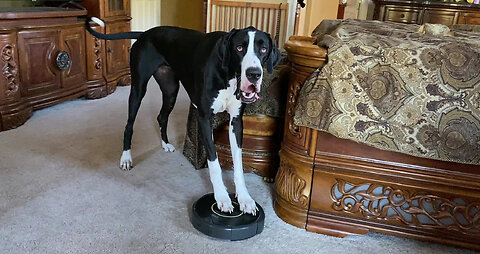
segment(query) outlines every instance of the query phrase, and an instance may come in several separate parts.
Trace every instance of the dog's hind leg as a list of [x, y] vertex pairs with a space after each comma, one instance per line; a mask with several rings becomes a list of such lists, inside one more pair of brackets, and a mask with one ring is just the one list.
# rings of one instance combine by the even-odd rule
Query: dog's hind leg
[[130, 93], [128, 103], [128, 118], [124, 133], [123, 151], [120, 162], [120, 168], [124, 170], [130, 170], [133, 166], [132, 158], [130, 150], [131, 150], [131, 144], [133, 132], [133, 126], [142, 100], [146, 93], [148, 81], [158, 67], [164, 60], [162, 56], [154, 53], [155, 48], [150, 48], [149, 45], [139, 44], [138, 41], [132, 46], [130, 57], [131, 80], [132, 80]]
[[162, 99], [163, 101], [161, 110], [157, 118], [160, 128], [161, 132], [162, 144], [163, 149], [167, 152], [175, 152], [175, 147], [169, 143], [167, 135], [168, 118], [174, 107], [178, 93], [179, 89], [179, 80], [175, 78], [175, 74], [171, 68], [167, 66], [160, 66], [154, 74], [155, 79], [159, 85], [162, 92]]

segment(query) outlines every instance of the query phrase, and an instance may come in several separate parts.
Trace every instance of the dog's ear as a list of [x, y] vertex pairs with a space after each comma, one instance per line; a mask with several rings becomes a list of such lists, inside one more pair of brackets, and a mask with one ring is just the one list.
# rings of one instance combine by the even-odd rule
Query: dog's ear
[[269, 37], [270, 47], [269, 54], [267, 58], [266, 59], [266, 63], [267, 71], [269, 74], [273, 74], [273, 69], [280, 61], [280, 53], [277, 47], [271, 38], [269, 34], [267, 34], [268, 39]]
[[228, 73], [231, 55], [231, 41], [232, 37], [240, 30], [234, 29], [232, 29], [223, 39], [222, 43], [221, 43], [219, 51], [221, 60], [221, 66], [224, 71], [224, 72]]

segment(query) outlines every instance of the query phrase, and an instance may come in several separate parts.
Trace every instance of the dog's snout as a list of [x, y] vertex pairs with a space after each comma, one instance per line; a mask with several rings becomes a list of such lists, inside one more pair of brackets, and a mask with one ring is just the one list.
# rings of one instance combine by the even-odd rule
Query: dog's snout
[[246, 76], [248, 80], [252, 83], [256, 83], [260, 78], [262, 74], [262, 70], [260, 68], [256, 67], [248, 67], [246, 71]]

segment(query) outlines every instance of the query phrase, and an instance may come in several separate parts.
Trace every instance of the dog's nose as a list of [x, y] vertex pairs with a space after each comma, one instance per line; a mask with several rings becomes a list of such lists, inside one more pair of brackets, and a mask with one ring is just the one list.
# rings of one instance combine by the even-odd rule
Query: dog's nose
[[260, 68], [256, 67], [248, 67], [246, 71], [246, 76], [248, 80], [252, 83], [256, 83], [260, 78], [262, 74], [262, 70]]

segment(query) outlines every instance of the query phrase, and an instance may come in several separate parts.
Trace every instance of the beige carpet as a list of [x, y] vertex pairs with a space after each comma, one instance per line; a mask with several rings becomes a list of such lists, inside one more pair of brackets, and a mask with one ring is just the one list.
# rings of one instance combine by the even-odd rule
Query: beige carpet
[[[131, 172], [123, 172], [118, 167], [122, 146], [123, 129], [126, 121], [129, 87], [120, 87], [114, 94], [99, 100], [78, 99], [36, 112], [26, 124], [16, 129], [0, 133], [0, 253], [268, 253], [468, 253], [468, 251], [445, 246], [378, 234], [348, 237], [343, 239], [307, 232], [285, 223], [276, 216], [272, 207], [272, 185], [264, 183], [260, 177], [250, 174], [246, 175], [246, 182], [252, 196], [264, 208], [266, 215], [264, 233], [247, 240], [235, 242], [215, 240], [196, 231], [189, 222], [188, 213], [193, 201], [212, 189], [208, 179], [207, 170], [194, 170], [181, 153], [184, 137], [188, 106], [188, 100], [183, 90], [170, 119], [169, 138], [178, 150], [167, 155], [162, 149], [156, 118], [161, 106], [160, 92], [157, 85], [151, 83], [134, 126], [133, 155], [135, 167]], [[234, 190], [231, 172], [225, 172], [224, 178], [230, 190]]]

